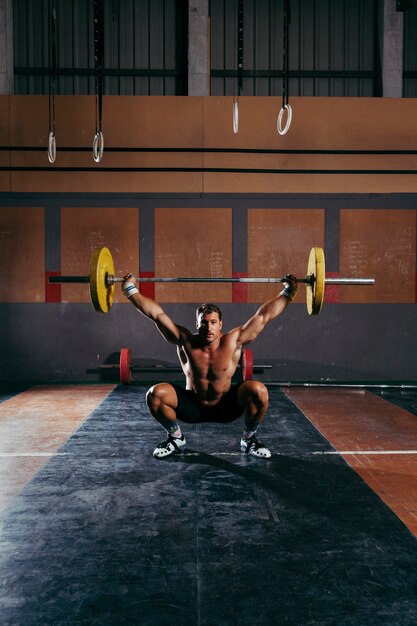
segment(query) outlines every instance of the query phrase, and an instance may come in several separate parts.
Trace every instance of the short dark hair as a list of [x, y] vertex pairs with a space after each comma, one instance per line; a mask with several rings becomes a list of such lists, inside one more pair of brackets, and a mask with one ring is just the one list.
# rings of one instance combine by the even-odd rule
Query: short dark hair
[[220, 309], [216, 304], [210, 303], [203, 303], [197, 308], [196, 312], [196, 316], [197, 318], [201, 315], [203, 315], [211, 313], [217, 313], [220, 321], [222, 320], [222, 313]]

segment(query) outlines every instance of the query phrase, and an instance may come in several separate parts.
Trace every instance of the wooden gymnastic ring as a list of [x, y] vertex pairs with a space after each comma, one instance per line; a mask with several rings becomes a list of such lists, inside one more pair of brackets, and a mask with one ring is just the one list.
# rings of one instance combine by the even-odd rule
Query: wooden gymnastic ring
[[236, 135], [237, 134], [239, 129], [239, 107], [238, 102], [236, 99], [233, 103], [233, 131]]
[[50, 163], [54, 163], [56, 158], [56, 138], [55, 134], [52, 130], [50, 133], [49, 131], [48, 142], [48, 159]]
[[[290, 105], [289, 104], [285, 104], [281, 109], [278, 116], [277, 121], [277, 129], [280, 135], [285, 135], [288, 131], [291, 125], [292, 119], [292, 109]], [[287, 119], [286, 124], [284, 128], [282, 128], [282, 119], [285, 112], [286, 111], [287, 113]]]
[[93, 157], [95, 162], [99, 163], [101, 160], [103, 155], [104, 147], [104, 137], [102, 131], [97, 131], [94, 137], [93, 144]]

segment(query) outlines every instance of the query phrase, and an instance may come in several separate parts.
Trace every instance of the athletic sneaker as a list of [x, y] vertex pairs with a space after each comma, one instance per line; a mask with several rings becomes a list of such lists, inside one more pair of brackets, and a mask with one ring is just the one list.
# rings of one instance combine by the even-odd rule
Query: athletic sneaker
[[175, 438], [169, 435], [167, 440], [159, 444], [155, 449], [152, 455], [157, 458], [164, 458], [169, 456], [173, 454], [180, 454], [182, 448], [186, 445], [186, 441], [184, 435], [180, 438]]
[[259, 458], [270, 458], [271, 454], [270, 450], [263, 444], [257, 440], [255, 435], [251, 435], [253, 436], [248, 439], [242, 438], [240, 443], [241, 451], [245, 453], [253, 456]]

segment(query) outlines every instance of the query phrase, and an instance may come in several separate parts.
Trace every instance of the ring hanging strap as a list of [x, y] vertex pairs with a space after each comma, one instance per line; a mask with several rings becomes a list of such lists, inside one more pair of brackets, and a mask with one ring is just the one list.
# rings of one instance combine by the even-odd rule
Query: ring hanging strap
[[238, 17], [237, 50], [238, 72], [238, 96], [233, 99], [233, 130], [235, 134], [238, 132], [239, 122], [239, 118], [238, 97], [242, 95], [243, 89], [243, 37], [244, 15], [244, 0], [239, 0], [238, 5]]
[[53, 0], [49, 0], [49, 13], [50, 17], [49, 24], [49, 63], [50, 67], [49, 76], [49, 124], [48, 147], [48, 158], [51, 163], [55, 163], [56, 153], [55, 120], [55, 88], [57, 61], [56, 30], [56, 21], [57, 15], [55, 6]]
[[[94, 0], [94, 51], [96, 78], [95, 84], [96, 98], [96, 131], [93, 143], [93, 156], [95, 161], [99, 162], [102, 158], [104, 142], [102, 132], [102, 102], [104, 79], [103, 81], [104, 71], [104, 17], [103, 0]], [[99, 144], [99, 150], [97, 148]]]
[[[291, 16], [290, 13], [290, 0], [284, 0], [283, 23], [283, 70], [282, 93], [282, 106], [277, 121], [277, 127], [279, 134], [283, 135], [287, 133], [290, 127], [292, 119], [292, 110], [289, 104], [289, 25]], [[282, 121], [285, 111], [287, 114], [287, 120], [284, 129], [282, 126]]]
[[239, 0], [238, 11], [238, 55], [238, 95], [241, 96], [243, 89], [243, 38], [244, 16], [244, 4], [243, 0]]
[[289, 16], [290, 8], [290, 4], [289, 0], [284, 0], [283, 27], [283, 83], [282, 106], [283, 107], [288, 104], [288, 100], [289, 68], [289, 39], [288, 41], [290, 14]]

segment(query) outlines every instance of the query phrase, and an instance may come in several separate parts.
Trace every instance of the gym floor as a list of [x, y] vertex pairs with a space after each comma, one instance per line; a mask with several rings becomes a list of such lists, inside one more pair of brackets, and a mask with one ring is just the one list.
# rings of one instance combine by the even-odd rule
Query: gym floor
[[274, 452], [267, 462], [239, 454], [240, 420], [229, 425], [207, 424], [186, 427], [187, 453], [166, 461], [153, 460], [152, 450], [165, 434], [147, 412], [144, 386], [107, 384], [1, 388], [0, 401], [0, 619], [2, 626], [31, 625], [117, 624], [215, 626], [253, 626], [271, 624], [312, 625], [416, 625], [417, 619], [417, 389], [301, 388], [269, 387], [271, 406], [260, 437]]

